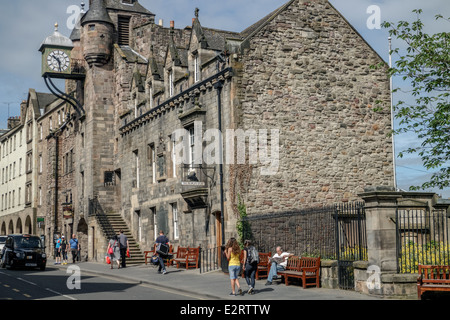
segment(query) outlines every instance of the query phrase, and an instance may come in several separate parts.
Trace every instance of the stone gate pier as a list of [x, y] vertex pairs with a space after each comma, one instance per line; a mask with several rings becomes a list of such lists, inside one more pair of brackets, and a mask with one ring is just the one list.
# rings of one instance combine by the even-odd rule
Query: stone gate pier
[[[413, 272], [401, 272], [398, 264], [401, 232], [405, 232], [405, 227], [400, 225], [397, 212], [406, 212], [412, 210], [419, 212], [434, 212], [438, 210], [448, 222], [450, 211], [450, 199], [440, 199], [436, 193], [416, 192], [397, 192], [391, 187], [374, 187], [359, 195], [365, 201], [368, 256], [368, 261], [358, 261], [354, 263], [355, 290], [365, 294], [385, 296], [416, 296], [417, 292], [416, 283], [418, 274]], [[449, 234], [448, 223], [446, 228], [443, 232], [447, 235]], [[447, 242], [450, 237], [445, 237]]]

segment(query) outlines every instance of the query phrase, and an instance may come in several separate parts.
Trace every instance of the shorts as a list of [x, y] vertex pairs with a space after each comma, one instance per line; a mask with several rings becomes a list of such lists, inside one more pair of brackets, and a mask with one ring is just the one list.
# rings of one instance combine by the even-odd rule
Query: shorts
[[237, 279], [240, 273], [241, 266], [240, 268], [240, 266], [236, 266], [232, 265], [233, 266], [229, 266], [229, 272], [230, 278], [231, 280], [236, 279]]
[[55, 249], [55, 257], [61, 257], [61, 251], [60, 253], [59, 249]]

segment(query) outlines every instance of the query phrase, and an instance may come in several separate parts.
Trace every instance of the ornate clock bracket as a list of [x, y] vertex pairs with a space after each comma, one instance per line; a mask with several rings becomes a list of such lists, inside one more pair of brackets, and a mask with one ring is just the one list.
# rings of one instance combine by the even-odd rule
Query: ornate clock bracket
[[48, 74], [44, 74], [43, 77], [46, 85], [52, 94], [66, 102], [70, 104], [78, 114], [80, 120], [84, 119], [85, 115], [85, 113], [84, 109], [82, 105], [76, 98], [65, 93], [56, 87], [56, 86], [51, 79], [51, 78]]

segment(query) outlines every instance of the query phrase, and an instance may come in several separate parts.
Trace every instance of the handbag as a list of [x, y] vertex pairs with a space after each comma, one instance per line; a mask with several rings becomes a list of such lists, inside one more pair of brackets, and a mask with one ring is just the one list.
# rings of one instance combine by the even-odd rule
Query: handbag
[[[110, 248], [108, 250], [108, 254], [113, 254], [114, 252], [113, 248], [111, 245]], [[113, 246], [115, 246], [116, 242], [115, 241]]]
[[159, 257], [155, 255], [154, 254], [151, 258], [151, 263], [154, 265], [159, 265]]
[[106, 260], [107, 264], [111, 264], [111, 262], [110, 257], [106, 256]]

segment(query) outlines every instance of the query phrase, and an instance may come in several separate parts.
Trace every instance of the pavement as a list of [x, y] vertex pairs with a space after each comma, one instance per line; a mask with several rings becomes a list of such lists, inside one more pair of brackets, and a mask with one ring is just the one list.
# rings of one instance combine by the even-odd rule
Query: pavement
[[[246, 293], [242, 296], [229, 296], [231, 289], [230, 281], [228, 274], [221, 271], [215, 271], [200, 274], [199, 269], [177, 269], [175, 266], [167, 267], [167, 274], [157, 274], [157, 267], [151, 264], [145, 265], [128, 266], [119, 270], [115, 264], [114, 269], [110, 269], [110, 265], [105, 263], [91, 262], [78, 262], [74, 265], [80, 267], [82, 277], [84, 273], [101, 276], [114, 277], [122, 280], [174, 290], [187, 294], [200, 295], [206, 299], [215, 300], [383, 300], [382, 298], [370, 296], [358, 293], [354, 291], [310, 287], [304, 290], [300, 285], [294, 284], [287, 286], [279, 281], [274, 280], [272, 285], [265, 287], [266, 279], [258, 280], [256, 282], [255, 294], [251, 295]], [[73, 265], [70, 263], [66, 265], [54, 265], [54, 260], [50, 260], [46, 263], [48, 267], [57, 267], [61, 269], [65, 269]], [[244, 278], [240, 278], [239, 281], [243, 290], [248, 289], [248, 286]]]

